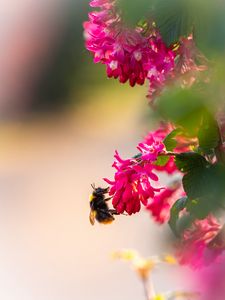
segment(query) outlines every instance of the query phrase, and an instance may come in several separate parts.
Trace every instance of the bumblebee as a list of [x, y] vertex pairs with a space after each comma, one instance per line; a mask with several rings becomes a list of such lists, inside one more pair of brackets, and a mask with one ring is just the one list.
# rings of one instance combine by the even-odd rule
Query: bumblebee
[[91, 185], [93, 189], [93, 193], [90, 196], [90, 212], [89, 219], [91, 224], [94, 225], [96, 219], [99, 223], [105, 224], [109, 224], [111, 223], [115, 220], [114, 219], [113, 215], [118, 215], [117, 211], [108, 207], [107, 201], [111, 200], [111, 198], [106, 198], [106, 194], [108, 193], [109, 189], [110, 188], [103, 188], [99, 187], [97, 188], [96, 189], [94, 185]]

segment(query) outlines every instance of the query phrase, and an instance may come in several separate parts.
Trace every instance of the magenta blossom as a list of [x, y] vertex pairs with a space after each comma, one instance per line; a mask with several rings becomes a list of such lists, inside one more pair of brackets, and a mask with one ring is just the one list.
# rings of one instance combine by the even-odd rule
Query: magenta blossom
[[89, 21], [84, 23], [84, 32], [86, 43], [86, 47], [94, 56], [94, 62], [99, 62], [106, 65], [107, 73], [108, 77], [118, 78], [121, 83], [129, 82], [132, 87], [136, 84], [142, 85], [147, 78], [153, 86], [157, 85], [162, 86], [168, 76], [174, 68], [174, 60], [175, 56], [173, 51], [166, 47], [159, 34], [151, 24], [152, 28], [147, 35], [142, 33], [142, 29], [138, 28], [130, 29], [124, 26], [116, 6], [116, 1], [104, 0], [94, 0], [90, 2], [90, 7], [99, 7], [100, 10], [89, 14]]
[[[157, 145], [158, 143], [158, 153], [161, 152], [161, 153], [165, 152], [165, 145], [162, 149], [163, 142], [167, 135], [171, 133], [174, 129], [174, 127], [170, 124], [161, 124], [160, 128], [153, 132], [149, 132], [148, 134], [140, 145], [143, 144], [145, 145], [145, 149], [148, 148], [146, 145], [147, 144], [151, 150], [152, 145]], [[191, 146], [195, 145], [195, 141], [193, 141], [189, 139], [187, 140], [184, 136], [180, 135], [179, 134], [176, 138], [177, 142], [177, 145], [173, 151], [173, 152], [180, 153], [190, 151], [191, 147]], [[155, 170], [159, 172], [165, 172], [168, 174], [175, 174], [173, 173], [179, 172], [175, 164], [174, 157], [170, 156], [167, 163], [163, 166], [162, 166], [155, 164], [154, 165]], [[187, 143], [189, 142], [190, 144]]]
[[[159, 130], [149, 133], [142, 143], [139, 143], [137, 147], [140, 153], [136, 156], [130, 159], [123, 160], [116, 150], [113, 166], [116, 170], [114, 177], [114, 181], [103, 179], [111, 186], [109, 193], [112, 198], [112, 204], [119, 214], [125, 211], [129, 214], [135, 213], [139, 211], [141, 207], [141, 202], [144, 206], [149, 205], [149, 210], [151, 210], [154, 217], [158, 219], [159, 223], [165, 221], [169, 214], [169, 210], [172, 204], [172, 195], [168, 195], [169, 188], [165, 192], [163, 188], [157, 188], [151, 183], [158, 181], [158, 178], [154, 172], [158, 168], [155, 164], [159, 155], [166, 155], [166, 150], [162, 141], [170, 131], [169, 127], [161, 127]], [[170, 159], [164, 168], [169, 173], [175, 172], [176, 170], [174, 162]], [[175, 187], [173, 189], [173, 194], [177, 195]], [[161, 194], [156, 195], [157, 191]]]
[[181, 264], [186, 264], [191, 266], [194, 268], [199, 268], [207, 265], [215, 259], [219, 252], [215, 250], [211, 246], [212, 240], [216, 237], [220, 230], [221, 226], [218, 222], [214, 216], [210, 215], [203, 220], [197, 220], [193, 222], [192, 226], [188, 229], [184, 231], [181, 243], [178, 249], [177, 254], [179, 260]]
[[111, 8], [111, 7], [115, 1], [111, 0], [112, 1], [108, 0], [94, 0], [90, 1], [90, 6], [93, 7], [102, 7], [107, 9]]
[[154, 137], [150, 145], [146, 143], [139, 143], [138, 147], [137, 148], [141, 153], [141, 157], [143, 161], [149, 161], [153, 162], [156, 161], [159, 154], [160, 153], [162, 153], [165, 148], [164, 144], [162, 142], [158, 142], [154, 140]]
[[[158, 144], [158, 149], [162, 148], [161, 149], [160, 151], [166, 150], [164, 145], [162, 149], [163, 141], [166, 137], [173, 129], [173, 127], [169, 124], [166, 125], [162, 124], [159, 129], [153, 132], [150, 132], [144, 139], [142, 143], [146, 144], [150, 147], [152, 147], [153, 144]], [[178, 170], [176, 166], [174, 161], [174, 157], [170, 156], [168, 162], [163, 166], [159, 166], [155, 164], [154, 165], [154, 169], [159, 172], [165, 172], [168, 174], [172, 174], [176, 172], [178, 172]]]
[[[158, 96], [162, 90], [168, 78], [172, 78], [170, 77], [173, 76], [173, 71], [175, 66], [174, 61], [175, 57], [175, 53], [167, 48], [160, 36], [157, 36], [157, 37], [150, 41], [152, 48], [156, 50], [152, 53], [152, 60], [150, 60], [146, 66], [146, 69], [148, 70], [147, 77], [148, 81], [149, 79], [149, 90], [148, 97], [151, 101], [152, 100]], [[151, 63], [154, 62], [154, 64]]]
[[119, 155], [116, 150], [113, 166], [116, 170], [113, 181], [107, 179], [103, 179], [111, 186], [109, 192], [109, 193], [112, 198], [112, 204], [119, 214], [125, 211], [130, 215], [139, 211], [141, 207], [141, 203], [149, 209], [153, 216], [159, 223], [163, 223], [169, 219], [169, 215], [170, 209], [174, 202], [183, 195], [179, 184], [165, 189], [161, 187], [157, 188], [151, 183], [158, 181], [158, 178], [154, 172], [155, 170], [160, 171], [164, 171], [170, 174], [178, 171], [172, 157], [170, 157], [166, 165], [160, 167], [155, 164], [159, 156], [168, 154], [163, 143], [164, 138], [171, 132], [172, 127], [168, 125], [162, 127], [154, 132], [150, 132], [143, 142], [139, 143], [137, 147], [139, 154], [132, 158], [124, 160]]
[[[208, 61], [206, 58], [200, 51], [196, 46], [194, 40], [194, 39], [192, 34], [185, 38], [181, 38], [180, 41], [180, 45], [178, 49], [177, 50], [177, 61], [176, 66], [174, 72], [177, 76], [178, 78], [180, 77], [182, 81], [182, 86], [185, 86], [189, 87], [193, 85], [198, 79], [200, 73], [206, 71], [208, 68]], [[205, 80], [208, 80], [206, 73], [205, 76]]]
[[107, 179], [104, 179], [107, 183], [111, 185], [109, 193], [112, 198], [112, 204], [119, 214], [120, 213], [126, 212], [130, 215], [139, 211], [141, 207], [141, 203], [146, 206], [149, 199], [154, 197], [155, 192], [161, 190], [152, 186], [152, 181], [158, 181], [158, 177], [153, 173], [153, 167], [151, 163], [146, 162], [142, 163], [137, 159], [131, 159], [123, 160], [116, 150], [115, 157], [115, 161], [113, 166], [116, 170], [114, 177], [114, 182]]

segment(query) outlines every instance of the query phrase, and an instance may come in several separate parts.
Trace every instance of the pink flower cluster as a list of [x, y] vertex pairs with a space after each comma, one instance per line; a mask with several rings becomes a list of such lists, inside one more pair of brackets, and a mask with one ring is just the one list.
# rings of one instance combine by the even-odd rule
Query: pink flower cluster
[[[140, 153], [135, 157], [125, 160], [120, 157], [116, 150], [113, 166], [116, 170], [114, 177], [114, 182], [108, 179], [104, 179], [111, 187], [109, 193], [112, 198], [112, 203], [114, 207], [119, 213], [123, 213], [125, 210], [129, 215], [139, 211], [141, 207], [141, 203], [146, 206], [153, 216], [158, 222], [162, 223], [168, 220], [170, 208], [173, 203], [172, 198], [176, 200], [179, 199], [176, 192], [178, 188], [177, 185], [167, 189], [155, 185], [152, 183], [158, 181], [158, 177], [154, 172], [158, 169], [156, 162], [159, 154], [165, 154], [165, 147], [162, 141], [169, 132], [169, 127], [164, 126], [158, 130], [149, 134], [137, 147]], [[171, 157], [170, 161], [160, 170], [171, 174], [177, 171], [174, 161]], [[177, 196], [176, 199], [171, 196]]]
[[205, 72], [202, 78], [206, 83], [209, 79], [207, 74], [205, 71], [208, 69], [208, 61], [204, 55], [200, 51], [196, 46], [192, 34], [185, 38], [180, 38], [179, 46], [176, 52], [176, 65], [174, 69], [174, 73], [176, 77], [181, 79], [181, 85], [184, 87], [191, 87], [198, 79], [199, 75], [203, 72]]
[[108, 179], [104, 179], [107, 183], [111, 185], [109, 193], [112, 197], [112, 203], [114, 207], [118, 213], [123, 213], [125, 210], [129, 215], [140, 211], [141, 206], [141, 202], [145, 207], [148, 203], [148, 199], [152, 199], [156, 192], [160, 191], [160, 189], [153, 186], [151, 181], [158, 181], [157, 175], [153, 172], [154, 168], [153, 162], [155, 162], [158, 156], [158, 154], [164, 151], [164, 147], [163, 143], [153, 141], [152, 145], [150, 146], [141, 142], [137, 147], [141, 153], [138, 157], [124, 160], [120, 157], [116, 150], [115, 156], [115, 160], [113, 166], [116, 170], [114, 177], [114, 182]]
[[211, 262], [217, 257], [218, 253], [218, 249], [214, 249], [213, 245], [210, 245], [219, 232], [221, 228], [221, 226], [215, 217], [210, 215], [203, 220], [197, 220], [193, 222], [191, 227], [184, 231], [183, 235], [177, 254], [179, 260], [181, 264], [186, 264], [191, 266], [194, 268], [199, 268], [203, 266], [207, 265]]
[[[105, 178], [104, 180], [111, 186], [109, 193], [112, 198], [112, 204], [119, 214], [125, 211], [129, 214], [139, 212], [142, 203], [152, 215], [155, 221], [162, 224], [169, 220], [170, 214], [170, 210], [175, 201], [185, 195], [180, 182], [176, 181], [170, 187], [161, 187], [157, 184], [158, 178], [155, 172], [165, 172], [170, 175], [179, 172], [175, 164], [173, 157], [169, 157], [168, 162], [163, 166], [158, 166], [156, 162], [159, 154], [166, 155], [166, 150], [163, 141], [168, 134], [174, 129], [170, 124], [164, 125], [162, 124], [158, 130], [151, 132], [144, 138], [143, 142], [139, 143], [137, 147], [140, 153], [135, 157], [124, 160], [120, 156], [116, 150], [115, 157], [114, 155], [115, 160], [112, 166], [116, 169], [113, 181]], [[179, 142], [174, 151], [179, 152], [188, 149], [188, 146], [184, 146]], [[183, 137], [178, 137], [182, 141], [183, 143]]]
[[167, 78], [174, 68], [174, 61], [175, 55], [173, 51], [166, 47], [158, 32], [152, 27], [148, 34], [144, 34], [142, 29], [138, 28], [131, 29], [126, 27], [122, 21], [116, 5], [116, 1], [110, 0], [95, 0], [90, 2], [90, 7], [99, 7], [99, 10], [89, 13], [89, 21], [84, 23], [84, 32], [86, 43], [86, 48], [93, 53], [95, 63], [99, 62], [106, 65], [107, 73], [108, 77], [118, 78], [121, 83], [129, 82], [131, 86], [144, 84], [145, 80], [149, 80], [150, 88], [149, 96], [150, 98], [160, 90]]
[[[146, 144], [150, 146], [154, 140], [155, 142], [162, 143], [163, 141], [166, 137], [173, 129], [172, 125], [168, 124], [167, 125], [163, 124], [160, 127], [160, 128], [153, 132], [151, 132], [145, 137], [144, 142]], [[177, 170], [177, 168], [174, 161], [174, 157], [170, 156], [168, 161], [165, 166], [154, 165], [154, 169], [159, 172], [165, 172], [168, 174], [172, 174], [176, 172]]]
[[[176, 166], [173, 156], [169, 156], [168, 162], [164, 166], [159, 166], [157, 163], [158, 156], [168, 154], [163, 143], [164, 140], [169, 133], [175, 128], [170, 124], [161, 124], [159, 129], [148, 134], [141, 143], [138, 144], [137, 148], [140, 152], [137, 156], [125, 160], [121, 158], [117, 151], [114, 156], [115, 160], [112, 166], [116, 169], [113, 181], [105, 178], [104, 180], [111, 186], [109, 193], [112, 198], [112, 204], [119, 214], [125, 211], [129, 214], [139, 212], [142, 203], [150, 213], [156, 222], [161, 224], [167, 222], [170, 217], [170, 210], [175, 201], [185, 195], [180, 181], [176, 179], [167, 187], [160, 187], [158, 183], [158, 178], [155, 172], [164, 172], [170, 175], [179, 174], [179, 171]], [[176, 137], [177, 145], [174, 152], [178, 153], [188, 151], [195, 141], [191, 140], [189, 145], [185, 137], [180, 134]]]

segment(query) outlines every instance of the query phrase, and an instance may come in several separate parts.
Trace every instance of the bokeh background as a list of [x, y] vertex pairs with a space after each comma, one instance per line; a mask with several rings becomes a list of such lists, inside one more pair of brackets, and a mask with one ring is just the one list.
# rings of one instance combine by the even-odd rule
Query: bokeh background
[[[115, 148], [125, 157], [134, 154], [135, 146], [152, 125], [149, 121], [150, 112], [145, 97], [147, 87], [131, 89], [128, 85], [120, 85], [116, 81], [106, 79], [104, 67], [100, 65], [93, 65], [91, 57], [84, 48], [82, 32], [82, 22], [87, 18], [88, 0], [0, 0], [0, 133], [0, 299], [9, 300], [65, 300], [84, 299], [133, 300], [144, 299], [142, 287], [136, 276], [125, 264], [111, 260], [110, 253], [121, 248], [134, 248], [146, 256], [170, 252], [164, 228], [156, 226], [145, 211], [131, 218], [122, 216], [111, 226], [91, 226], [88, 219], [89, 211], [88, 197], [91, 192], [91, 183], [103, 185], [102, 177], [110, 177], [114, 174], [111, 166]], [[175, 267], [164, 267], [154, 272], [154, 279], [157, 290], [163, 291], [187, 286], [180, 271]]]

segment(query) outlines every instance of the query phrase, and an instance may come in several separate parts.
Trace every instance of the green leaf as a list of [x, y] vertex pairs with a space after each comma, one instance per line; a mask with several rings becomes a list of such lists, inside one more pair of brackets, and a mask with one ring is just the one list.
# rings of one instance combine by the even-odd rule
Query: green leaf
[[177, 143], [177, 142], [174, 138], [179, 134], [182, 132], [179, 128], [175, 129], [167, 135], [165, 139], [164, 138], [163, 142], [165, 146], [167, 151], [173, 151], [175, 147], [176, 149]]
[[215, 210], [215, 206], [214, 203], [211, 203], [204, 198], [198, 198], [200, 199], [189, 200], [186, 207], [191, 216], [195, 217], [193, 218], [201, 219], [201, 220], [207, 217], [209, 213]]
[[225, 176], [225, 172], [224, 167], [217, 165], [209, 165], [204, 166], [197, 166], [192, 168], [188, 173], [184, 175], [183, 180], [183, 186], [185, 191], [190, 199], [197, 199], [206, 198], [210, 200], [215, 203], [216, 202], [218, 203], [219, 199], [217, 198], [221, 198], [224, 193], [225, 187], [224, 182]]
[[212, 149], [216, 148], [218, 145], [220, 138], [220, 134], [217, 122], [210, 113], [205, 113], [203, 117], [203, 121], [198, 133], [199, 146], [201, 150], [202, 150], [206, 153], [210, 153]]
[[173, 43], [178, 42], [181, 36], [186, 36], [190, 34], [192, 30], [193, 20], [193, 13], [189, 10], [188, 1], [182, 0], [154, 0], [154, 8], [153, 13], [157, 28], [159, 28], [160, 33], [164, 41], [168, 46]]
[[187, 205], [187, 209], [192, 217], [199, 219], [204, 219], [210, 212], [214, 212], [219, 209], [223, 206], [225, 195], [225, 170], [224, 166], [217, 164], [212, 165], [208, 163], [204, 157], [197, 153], [186, 153], [178, 154], [175, 159], [175, 163], [179, 170], [185, 173], [182, 180], [184, 190], [188, 198]]
[[[177, 143], [177, 141], [173, 138], [177, 137], [175, 136], [182, 132], [178, 127], [177, 129], [175, 129], [167, 135], [163, 142], [165, 146], [167, 151], [171, 151], [176, 147]], [[161, 156], [159, 155], [156, 162], [155, 161], [155, 165], [160, 166], [165, 166], [168, 161], [169, 161], [169, 157], [167, 156]]]
[[149, 19], [153, 18], [165, 43], [169, 46], [174, 43], [179, 41], [180, 37], [187, 37], [190, 33], [194, 32], [194, 37], [197, 45], [200, 50], [202, 50], [207, 56], [214, 52], [219, 53], [217, 52], [223, 53], [225, 49], [225, 21], [224, 17], [225, 13], [225, 2], [220, 0], [158, 0], [118, 0], [117, 3], [122, 13], [122, 17], [124, 22], [134, 26], [145, 17]]
[[134, 26], [148, 14], [149, 15], [150, 10], [151, 12], [152, 5], [150, 0], [141, 0], [135, 1], [137, 0], [132, 1], [128, 0], [118, 0], [117, 2], [119, 9], [121, 9], [123, 21], [126, 23], [131, 24], [129, 25]]
[[190, 200], [187, 206], [188, 211], [197, 218], [202, 219], [206, 217], [210, 212], [214, 212], [221, 208], [224, 204], [225, 192], [225, 184], [224, 186], [225, 178], [225, 167], [217, 164], [213, 165], [208, 164], [204, 166], [197, 166], [190, 169], [188, 173], [185, 174], [182, 181], [183, 183], [183, 187], [187, 195]]
[[176, 155], [175, 159], [175, 163], [177, 167], [181, 172], [185, 173], [191, 171], [197, 170], [202, 168], [206, 168], [209, 164], [203, 156], [197, 153], [193, 152], [185, 152], [187, 153], [183, 153]]
[[204, 104], [205, 100], [203, 96], [196, 90], [194, 88], [190, 89], [184, 89], [177, 87], [178, 88], [173, 88], [165, 91], [161, 96], [158, 102], [158, 108], [159, 112], [163, 118], [168, 120], [172, 122], [176, 125], [182, 128], [185, 134], [193, 136], [197, 136], [198, 130], [202, 119], [202, 115], [205, 111], [205, 106]]
[[193, 3], [193, 11], [195, 15], [194, 20], [195, 27], [194, 36], [197, 46], [204, 53], [208, 56], [220, 53], [223, 54], [225, 49], [225, 21], [224, 17], [225, 13], [225, 2], [220, 0], [213, 0], [215, 1], [207, 0], [198, 0]]
[[156, 162], [154, 164], [158, 166], [165, 166], [169, 160], [169, 157], [167, 156], [158, 156]]
[[173, 43], [178, 42], [181, 36], [187, 36], [194, 31], [194, 37], [197, 45], [200, 50], [207, 55], [215, 53], [223, 53], [225, 49], [225, 2], [220, 0], [167, 0], [153, 0], [153, 17], [165, 43], [169, 46]]
[[187, 197], [182, 197], [175, 202], [170, 211], [170, 219], [168, 223], [170, 227], [174, 233], [174, 234], [178, 236], [179, 234], [177, 228], [177, 220], [178, 222], [180, 212], [186, 207], [188, 199]]

